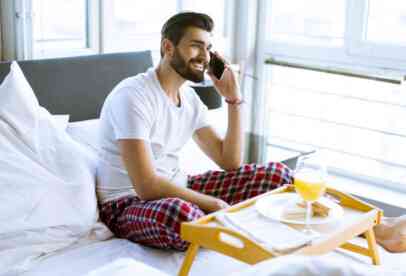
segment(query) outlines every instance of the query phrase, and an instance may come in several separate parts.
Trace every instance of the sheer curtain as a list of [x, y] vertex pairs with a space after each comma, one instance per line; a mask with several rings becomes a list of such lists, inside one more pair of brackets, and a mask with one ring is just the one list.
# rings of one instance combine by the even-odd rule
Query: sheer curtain
[[243, 120], [245, 137], [244, 150], [244, 163], [264, 163], [266, 160], [266, 133], [265, 129], [266, 113], [267, 109], [265, 105], [267, 101], [264, 99], [266, 92], [264, 88], [263, 75], [263, 70], [264, 58], [261, 49], [264, 45], [260, 34], [258, 33], [263, 32], [261, 10], [263, 5], [262, 0], [253, 0], [249, 1], [243, 0], [232, 1], [232, 12], [228, 13], [234, 18], [230, 20], [233, 30], [230, 34], [230, 51], [229, 56], [231, 63], [239, 64], [239, 76], [242, 94], [245, 102], [243, 106], [244, 110]]
[[1, 18], [2, 18], [2, 8], [0, 4], [0, 61], [3, 61], [3, 38], [2, 33], [3, 27], [1, 26], [3, 26]]
[[16, 59], [16, 31], [14, 22], [15, 18], [15, 1], [0, 1], [0, 61], [11, 60]]
[[244, 155], [246, 163], [266, 163], [266, 142], [267, 128], [266, 124], [267, 118], [267, 102], [266, 97], [267, 91], [264, 80], [264, 56], [263, 52], [264, 44], [264, 38], [262, 34], [264, 30], [263, 1], [247, 1], [241, 0], [237, 2], [237, 16], [239, 20], [236, 22], [236, 36], [234, 45], [235, 49], [234, 57], [241, 67], [242, 81], [241, 86], [244, 100], [246, 101], [244, 121], [245, 125], [245, 150]]

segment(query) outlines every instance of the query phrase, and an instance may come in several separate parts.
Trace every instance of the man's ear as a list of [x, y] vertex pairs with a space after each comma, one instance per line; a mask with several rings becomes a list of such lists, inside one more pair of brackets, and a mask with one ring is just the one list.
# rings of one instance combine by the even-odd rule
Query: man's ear
[[169, 39], [165, 38], [162, 41], [161, 45], [163, 52], [163, 54], [169, 56], [167, 57], [172, 57], [174, 53], [175, 48], [173, 44]]

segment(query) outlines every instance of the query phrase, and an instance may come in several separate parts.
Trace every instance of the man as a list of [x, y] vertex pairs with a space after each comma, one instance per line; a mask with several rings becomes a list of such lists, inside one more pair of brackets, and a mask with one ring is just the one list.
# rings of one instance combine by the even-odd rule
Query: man
[[[264, 166], [252, 164], [242, 165], [242, 154], [243, 134], [241, 125], [242, 111], [242, 100], [236, 76], [227, 64], [222, 77], [218, 79], [208, 72], [218, 92], [228, 104], [228, 127], [224, 139], [220, 138], [209, 125], [206, 119], [207, 109], [191, 88], [184, 85], [185, 81], [202, 82], [210, 59], [212, 19], [204, 14], [187, 12], [174, 15], [162, 27], [161, 52], [161, 60], [157, 68], [150, 68], [147, 72], [124, 80], [117, 85], [107, 98], [103, 106], [101, 116], [101, 159], [98, 169], [98, 179], [97, 190], [100, 202], [100, 216], [116, 236], [152, 247], [185, 250], [188, 244], [180, 238], [180, 223], [187, 221], [192, 221], [208, 213], [216, 211], [259, 194], [292, 182], [291, 171], [281, 163], [270, 163]], [[202, 150], [225, 171], [210, 171], [201, 175], [189, 176], [185, 175], [178, 166], [178, 152], [192, 136]]]

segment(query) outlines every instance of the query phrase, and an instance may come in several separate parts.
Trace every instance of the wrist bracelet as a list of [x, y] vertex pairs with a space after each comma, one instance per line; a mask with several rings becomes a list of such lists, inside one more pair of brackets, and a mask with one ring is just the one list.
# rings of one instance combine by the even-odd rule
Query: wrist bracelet
[[225, 101], [227, 104], [234, 105], [240, 105], [244, 103], [245, 101], [242, 99], [237, 99], [239, 98], [232, 100], [230, 100], [226, 98]]

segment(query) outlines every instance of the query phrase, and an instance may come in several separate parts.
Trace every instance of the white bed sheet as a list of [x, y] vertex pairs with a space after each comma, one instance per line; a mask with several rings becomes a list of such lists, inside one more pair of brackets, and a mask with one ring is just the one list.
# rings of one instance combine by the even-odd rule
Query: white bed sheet
[[[49, 276], [54, 275], [65, 276], [80, 276], [123, 275], [117, 267], [123, 268], [127, 262], [127, 271], [132, 271], [130, 266], [132, 265], [141, 270], [142, 266], [138, 267], [139, 262], [159, 270], [169, 275], [176, 275], [183, 261], [184, 253], [154, 249], [149, 248], [135, 244], [126, 240], [114, 238], [106, 241], [93, 242], [89, 244], [83, 244], [69, 248], [44, 259], [32, 270], [24, 274], [24, 276]], [[202, 249], [199, 252], [192, 266], [190, 276], [217, 275], [226, 275], [247, 270], [250, 266], [220, 254], [207, 250]], [[379, 247], [379, 251], [383, 265], [382, 268], [388, 271], [400, 271], [405, 270], [402, 265], [406, 262], [406, 253], [400, 254], [391, 254]], [[341, 250], [332, 252], [326, 255], [324, 259], [334, 258], [338, 262], [344, 260], [348, 265], [355, 264], [363, 264], [367, 267], [371, 267], [369, 258]], [[105, 274], [106, 271], [114, 271], [118, 274]], [[147, 274], [143, 273], [137, 275], [157, 275], [151, 272]], [[363, 243], [359, 238], [358, 242]]]
[[390, 270], [381, 266], [368, 266], [361, 263], [354, 263], [349, 266], [346, 260], [336, 258], [332, 258], [329, 256], [293, 256], [289, 256], [265, 261], [242, 272], [234, 273], [230, 276], [299, 276], [316, 276], [320, 275], [337, 276], [381, 276], [385, 275], [396, 276], [404, 276], [405, 272]]
[[[118, 264], [125, 264], [126, 261], [129, 265], [136, 264], [129, 262], [135, 260], [157, 269], [169, 275], [177, 275], [179, 269], [183, 261], [184, 253], [171, 251], [167, 251], [149, 248], [121, 239], [115, 238], [105, 241], [94, 242], [71, 247], [44, 259], [33, 269], [23, 274], [25, 276], [49, 276], [53, 275], [64, 276], [101, 276], [106, 274], [97, 272], [109, 271]], [[220, 254], [206, 250], [200, 250], [198, 255], [193, 263], [190, 275], [227, 275], [236, 271], [240, 271], [250, 266]], [[117, 274], [109, 274], [115, 276]]]

